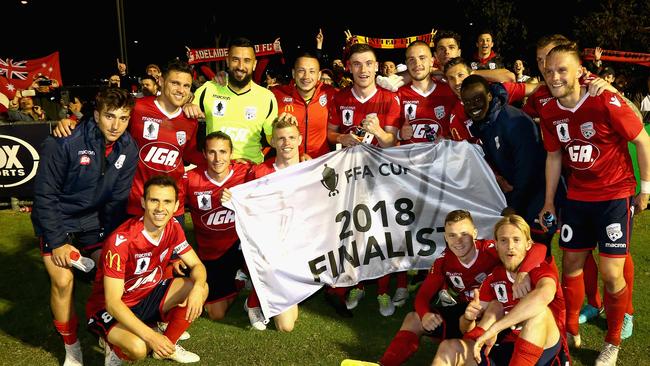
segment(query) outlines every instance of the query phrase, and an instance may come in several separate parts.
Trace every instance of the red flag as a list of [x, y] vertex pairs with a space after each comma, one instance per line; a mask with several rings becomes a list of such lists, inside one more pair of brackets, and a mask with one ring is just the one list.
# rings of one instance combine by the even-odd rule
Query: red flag
[[18, 89], [27, 89], [32, 85], [34, 78], [40, 75], [44, 75], [50, 79], [55, 80], [62, 86], [59, 58], [59, 53], [56, 52], [42, 58], [27, 60], [15, 60], [11, 58], [0, 58], [0, 92], [7, 94], [8, 91], [14, 93]]
[[6, 96], [11, 100], [15, 97], [16, 90], [15, 85], [14, 85], [7, 79], [3, 76], [0, 76], [0, 93], [4, 94]]

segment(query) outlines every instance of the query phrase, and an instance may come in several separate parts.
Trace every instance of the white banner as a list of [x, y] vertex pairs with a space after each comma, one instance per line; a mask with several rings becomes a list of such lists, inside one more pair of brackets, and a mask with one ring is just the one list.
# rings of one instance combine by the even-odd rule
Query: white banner
[[381, 149], [365, 144], [333, 152], [316, 159], [304, 162], [232, 189], [232, 207], [236, 212], [236, 228], [241, 240], [241, 247], [265, 316], [272, 317], [307, 298], [326, 284], [337, 287], [352, 286], [363, 280], [378, 278], [389, 273], [414, 269], [428, 269], [445, 247], [443, 233], [445, 216], [452, 210], [465, 209], [471, 212], [481, 238], [491, 238], [493, 228], [506, 201], [478, 147], [465, 142], [444, 141], [435, 145], [427, 143], [413, 144], [387, 149]]

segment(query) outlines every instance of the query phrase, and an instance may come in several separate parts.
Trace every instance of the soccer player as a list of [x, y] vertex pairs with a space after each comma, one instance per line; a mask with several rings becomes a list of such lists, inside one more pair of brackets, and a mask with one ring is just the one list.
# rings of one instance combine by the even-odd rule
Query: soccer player
[[228, 74], [227, 85], [222, 85], [213, 80], [207, 82], [195, 91], [194, 104], [199, 107], [200, 111], [192, 110], [188, 113], [192, 116], [200, 116], [199, 112], [205, 115], [207, 125], [206, 132], [222, 131], [231, 137], [233, 144], [233, 159], [245, 159], [257, 164], [261, 163], [264, 159], [262, 148], [262, 136], [266, 136], [266, 141], [270, 140], [272, 129], [272, 123], [278, 114], [277, 102], [272, 92], [252, 81], [252, 77], [257, 63], [253, 44], [246, 38], [237, 38], [232, 41], [229, 47], [227, 60]]
[[236, 285], [235, 275], [244, 263], [235, 226], [235, 213], [222, 205], [220, 199], [223, 190], [245, 182], [251, 165], [243, 163], [231, 162], [232, 152], [232, 142], [229, 136], [219, 130], [206, 135], [203, 151], [206, 163], [195, 169], [188, 171], [184, 180], [186, 196], [186, 202], [190, 209], [194, 228], [195, 237], [198, 244], [198, 255], [206, 268], [209, 287], [210, 291], [206, 301], [205, 308], [210, 319], [215, 320], [223, 319], [228, 309], [235, 299], [239, 291]]
[[[348, 64], [353, 76], [353, 84], [352, 88], [340, 90], [335, 96], [330, 108], [328, 130], [328, 139], [331, 144], [339, 143], [346, 147], [362, 143], [363, 133], [368, 132], [372, 136], [371, 144], [383, 147], [395, 146], [396, 136], [399, 125], [400, 101], [396, 94], [381, 88], [377, 88], [375, 81], [378, 65], [374, 50], [368, 44], [355, 44], [350, 49]], [[363, 132], [360, 136], [356, 135], [358, 131]]]
[[292, 71], [294, 82], [288, 85], [281, 85], [271, 88], [277, 100], [279, 113], [288, 113], [296, 117], [300, 134], [304, 137], [300, 149], [301, 155], [306, 153], [310, 158], [316, 158], [329, 152], [330, 150], [327, 138], [328, 111], [331, 100], [337, 91], [335, 88], [320, 82], [321, 72], [318, 58], [314, 55], [307, 52], [301, 52], [296, 59]]
[[[269, 159], [263, 163], [252, 167], [247, 178], [248, 181], [257, 179], [280, 170], [299, 163], [300, 162], [299, 147], [302, 142], [302, 137], [298, 128], [291, 118], [287, 116], [281, 116], [273, 124], [271, 142], [271, 146], [276, 149], [277, 155], [275, 159]], [[254, 329], [259, 330], [266, 330], [265, 319], [261, 311], [260, 303], [254, 288], [246, 301], [246, 308], [250, 322]], [[291, 332], [294, 328], [298, 315], [298, 306], [294, 305], [280, 314], [274, 317], [274, 322], [277, 330], [284, 332]], [[230, 200], [232, 195], [228, 188], [224, 188], [222, 196], [222, 203]]]
[[[202, 312], [204, 302], [208, 293], [205, 268], [187, 241], [182, 226], [172, 217], [179, 205], [177, 184], [173, 178], [163, 175], [150, 178], [144, 185], [144, 194], [141, 201], [145, 216], [128, 219], [106, 239], [91, 295], [86, 306], [89, 329], [105, 341], [105, 365], [120, 365], [123, 360], [137, 360], [145, 358], [149, 352], [153, 350], [153, 357], [171, 359], [182, 363], [199, 362], [199, 356], [186, 350], [176, 343], [179, 337]], [[163, 278], [163, 271], [173, 254], [178, 255], [189, 268], [189, 277]], [[147, 325], [162, 320], [169, 323], [162, 335]]]
[[[160, 174], [170, 175], [177, 183], [181, 182], [184, 172], [183, 160], [199, 165], [203, 159], [197, 148], [196, 134], [198, 126], [198, 122], [185, 116], [181, 107], [188, 101], [191, 95], [192, 70], [185, 61], [173, 60], [168, 64], [167, 68], [161, 78], [162, 86], [162, 91], [159, 96], [144, 97], [137, 100], [130, 120], [129, 131], [139, 147], [139, 160], [128, 203], [127, 210], [128, 215], [138, 216], [142, 215], [143, 211], [140, 201], [143, 194], [143, 187], [146, 180], [153, 176]], [[54, 135], [59, 137], [68, 135], [75, 124], [69, 120], [63, 120], [54, 131]], [[182, 223], [184, 210], [184, 195], [182, 191], [179, 197], [180, 204], [174, 216]]]
[[[562, 170], [568, 171], [568, 197], [564, 210], [559, 244], [563, 249], [563, 287], [567, 304], [567, 327], [570, 343], [579, 347], [578, 318], [585, 292], [582, 270], [586, 258], [598, 244], [600, 259], [599, 268], [605, 291], [604, 304], [608, 327], [604, 345], [595, 365], [615, 365], [621, 340], [621, 329], [631, 294], [623, 270], [629, 248], [633, 214], [642, 212], [646, 208], [650, 191], [650, 140], [640, 119], [621, 97], [607, 90], [594, 98], [578, 82], [583, 73], [577, 49], [572, 45], [554, 47], [546, 57], [544, 75], [547, 86], [553, 98], [539, 110], [545, 149], [548, 151], [546, 165], [546, 191], [545, 204], [539, 215], [547, 211], [556, 214], [552, 199]], [[627, 146], [628, 140], [637, 147], [641, 184], [640, 193], [634, 198], [636, 183]]]
[[[445, 220], [445, 230], [444, 234], [447, 247], [440, 257], [436, 259], [425, 281], [419, 290], [415, 300], [415, 311], [407, 314], [398, 333], [393, 339], [380, 361], [381, 365], [387, 366], [403, 364], [418, 350], [420, 337], [424, 335], [431, 336], [441, 340], [461, 337], [458, 320], [464, 313], [468, 303], [472, 301], [474, 293], [485, 279], [500, 262], [493, 240], [476, 239], [478, 232], [468, 211], [462, 210], [450, 211]], [[545, 250], [543, 245], [534, 244], [530, 254], [514, 274], [517, 290], [524, 291], [529, 282], [527, 273], [544, 260]], [[447, 306], [432, 308], [430, 304], [436, 294], [446, 288], [450, 293], [457, 294], [457, 299]]]
[[111, 88], [100, 92], [96, 99], [96, 109], [93, 116], [70, 136], [63, 139], [46, 138], [40, 153], [41, 159], [35, 180], [34, 210], [31, 216], [35, 232], [40, 238], [43, 261], [51, 282], [50, 303], [56, 329], [63, 337], [66, 352], [65, 365], [70, 366], [83, 364], [80, 344], [77, 338], [77, 317], [74, 307], [73, 294], [74, 280], [71, 257], [80, 253], [98, 259], [105, 232], [109, 233], [121, 223], [137, 160], [137, 145], [126, 131], [134, 104], [134, 98], [123, 89]]
[[564, 302], [557, 272], [554, 262], [543, 262], [529, 271], [531, 291], [522, 296], [518, 295], [513, 287], [513, 280], [529, 255], [533, 242], [530, 235], [530, 228], [522, 217], [515, 215], [503, 217], [495, 226], [495, 234], [497, 250], [501, 264], [484, 280], [479, 291], [474, 289], [475, 295], [460, 318], [460, 329], [465, 332], [463, 340], [453, 339], [444, 341], [439, 347], [433, 362], [434, 366], [447, 365], [484, 364], [507, 365], [550, 365], [559, 358], [563, 344], [564, 318]]
[[[328, 139], [331, 144], [340, 144], [344, 147], [356, 145], [364, 141], [379, 147], [391, 147], [397, 143], [397, 133], [400, 126], [399, 116], [400, 112], [400, 103], [398, 95], [382, 88], [378, 88], [375, 82], [376, 74], [378, 70], [378, 62], [373, 48], [366, 44], [355, 44], [350, 47], [348, 64], [353, 76], [353, 88], [343, 89], [336, 94], [330, 106], [328, 129]], [[389, 277], [378, 280], [378, 299], [380, 313], [384, 316], [390, 316], [395, 312], [395, 306], [388, 292]], [[357, 306], [360, 299], [365, 295], [362, 284], [350, 291], [346, 304], [347, 308], [351, 310]], [[328, 291], [335, 291], [341, 298], [345, 296], [346, 288], [328, 289]]]
[[410, 84], [400, 87], [398, 93], [402, 107], [400, 144], [430, 141], [432, 137], [450, 138], [449, 121], [452, 108], [456, 105], [458, 98], [445, 82], [439, 81], [431, 77], [434, 61], [430, 47], [424, 41], [413, 41], [406, 49], [406, 60], [407, 70], [412, 81]]

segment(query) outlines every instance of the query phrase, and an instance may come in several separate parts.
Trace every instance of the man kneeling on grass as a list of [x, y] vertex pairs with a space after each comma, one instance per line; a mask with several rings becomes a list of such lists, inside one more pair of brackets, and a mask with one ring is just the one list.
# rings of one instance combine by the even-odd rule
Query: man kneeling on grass
[[[407, 314], [399, 331], [380, 360], [380, 364], [386, 366], [401, 365], [417, 351], [421, 335], [426, 335], [441, 340], [462, 337], [458, 320], [462, 315], [483, 281], [500, 263], [494, 240], [477, 239], [478, 231], [469, 212], [465, 210], [453, 210], [445, 218], [444, 235], [448, 247], [433, 264], [415, 299], [415, 311]], [[544, 260], [546, 249], [542, 244], [534, 244], [530, 254], [514, 274], [516, 278], [515, 287], [524, 291], [529, 290], [530, 282], [527, 273]], [[432, 307], [431, 304], [437, 294], [443, 307]], [[448, 293], [459, 294], [453, 299]]]
[[566, 310], [555, 264], [544, 262], [529, 272], [532, 290], [521, 298], [514, 294], [512, 284], [517, 272], [533, 244], [530, 234], [530, 229], [522, 217], [515, 215], [509, 215], [500, 220], [495, 227], [495, 236], [497, 243], [497, 249], [502, 265], [496, 267], [481, 285], [480, 292], [475, 290], [475, 296], [460, 319], [460, 328], [466, 332], [462, 340], [458, 339], [446, 340], [440, 346], [433, 362], [434, 366], [445, 365], [552, 365], [565, 357], [564, 323]]
[[[173, 216], [178, 207], [178, 188], [174, 180], [167, 176], [154, 176], [145, 183], [141, 203], [145, 211], [144, 216], [131, 218], [121, 225], [106, 239], [92, 292], [86, 307], [89, 329], [105, 340], [105, 365], [121, 365], [122, 360], [137, 360], [145, 358], [151, 350], [155, 359], [167, 358], [183, 363], [198, 362], [200, 357], [176, 344], [180, 336], [201, 313], [208, 293], [205, 268], [192, 248], [186, 240], [183, 229]], [[163, 271], [173, 254], [177, 254], [190, 269], [189, 279], [184, 277], [163, 279]], [[164, 334], [158, 333], [146, 324], [159, 321], [169, 322]]]

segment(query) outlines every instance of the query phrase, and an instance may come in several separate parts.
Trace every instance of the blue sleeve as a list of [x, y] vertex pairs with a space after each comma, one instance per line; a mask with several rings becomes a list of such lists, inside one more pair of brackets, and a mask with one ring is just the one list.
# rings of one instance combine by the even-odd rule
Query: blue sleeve
[[59, 247], [66, 243], [67, 237], [67, 233], [62, 231], [64, 226], [60, 209], [59, 200], [69, 169], [70, 161], [69, 144], [65, 142], [59, 143], [52, 137], [48, 137], [42, 145], [40, 162], [35, 179], [34, 194], [34, 202], [32, 218], [34, 222], [37, 233], [43, 236], [44, 241], [54, 249]]
[[525, 213], [531, 198], [530, 189], [536, 186], [533, 180], [543, 176], [543, 171], [539, 171], [540, 167], [535, 163], [539, 160], [537, 157], [540, 152], [540, 143], [539, 136], [531, 119], [523, 116], [519, 116], [506, 122], [510, 124], [509, 128], [510, 140], [512, 151], [512, 156], [514, 163], [514, 181], [512, 182], [513, 190], [510, 194], [511, 204], [517, 214], [522, 215]]

